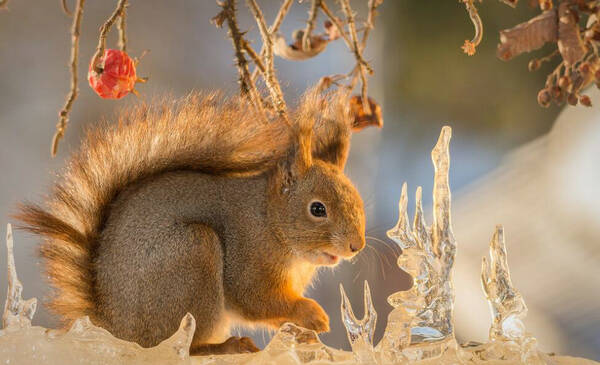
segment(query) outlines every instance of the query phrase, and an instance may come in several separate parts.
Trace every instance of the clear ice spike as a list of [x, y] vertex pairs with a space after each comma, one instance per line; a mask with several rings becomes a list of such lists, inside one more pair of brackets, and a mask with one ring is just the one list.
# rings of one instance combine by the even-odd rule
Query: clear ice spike
[[484, 256], [482, 260], [482, 273], [481, 278], [482, 286], [489, 304], [492, 316], [492, 324], [490, 330], [490, 340], [516, 340], [522, 338], [525, 334], [525, 327], [522, 320], [527, 314], [527, 308], [522, 296], [512, 283], [508, 266], [503, 227], [498, 225], [490, 243], [490, 262]]
[[37, 306], [37, 298], [32, 298], [25, 301], [22, 298], [22, 293], [23, 287], [17, 276], [14, 258], [13, 247], [13, 241], [12, 228], [11, 224], [7, 224], [6, 244], [7, 248], [8, 285], [7, 294], [3, 316], [3, 327], [6, 328], [15, 326], [20, 327], [29, 327]]
[[373, 337], [377, 320], [377, 315], [371, 297], [368, 281], [364, 281], [364, 315], [362, 319], [358, 320], [354, 313], [349, 300], [343, 288], [343, 284], [340, 284], [341, 300], [341, 312], [342, 320], [346, 329], [347, 335], [353, 351], [359, 362], [368, 362], [373, 361]]

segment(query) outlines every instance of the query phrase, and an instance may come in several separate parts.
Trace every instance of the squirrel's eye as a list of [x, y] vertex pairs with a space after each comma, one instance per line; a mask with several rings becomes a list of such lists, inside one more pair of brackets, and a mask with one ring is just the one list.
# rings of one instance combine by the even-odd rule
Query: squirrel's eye
[[326, 209], [325, 205], [321, 202], [317, 201], [315, 201], [310, 204], [310, 213], [315, 217], [326, 217], [327, 215]]

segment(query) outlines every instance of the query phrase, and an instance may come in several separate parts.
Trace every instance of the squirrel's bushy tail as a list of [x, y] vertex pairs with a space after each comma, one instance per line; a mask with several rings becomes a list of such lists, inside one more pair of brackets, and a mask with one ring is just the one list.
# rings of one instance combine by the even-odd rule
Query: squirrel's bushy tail
[[289, 128], [283, 123], [276, 121], [266, 121], [239, 98], [224, 99], [220, 94], [193, 94], [179, 101], [165, 101], [153, 106], [143, 105], [120, 115], [118, 123], [104, 123], [88, 131], [81, 148], [71, 159], [61, 179], [54, 188], [45, 208], [32, 204], [24, 204], [15, 217], [22, 222], [22, 227], [43, 236], [45, 240], [40, 248], [40, 254], [45, 260], [48, 277], [52, 285], [57, 289], [49, 306], [68, 323], [81, 316], [88, 315], [94, 321], [94, 274], [93, 261], [96, 243], [110, 203], [120, 191], [133, 182], [148, 176], [171, 170], [191, 169], [213, 174], [257, 174], [273, 166], [285, 152], [291, 138]]

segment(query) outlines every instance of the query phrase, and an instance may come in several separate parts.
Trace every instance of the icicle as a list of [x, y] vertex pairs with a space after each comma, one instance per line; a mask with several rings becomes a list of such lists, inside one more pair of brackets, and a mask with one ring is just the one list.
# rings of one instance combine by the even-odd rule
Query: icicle
[[374, 362], [373, 343], [373, 336], [375, 329], [377, 318], [377, 314], [372, 302], [370, 291], [367, 280], [364, 283], [364, 317], [359, 321], [355, 316], [349, 300], [347, 297], [342, 284], [340, 284], [341, 299], [341, 310], [342, 320], [346, 330], [348, 338], [356, 358], [359, 363]]
[[7, 224], [6, 244], [7, 248], [8, 285], [7, 294], [3, 316], [3, 328], [16, 327], [30, 327], [32, 319], [36, 309], [37, 303], [37, 299], [33, 298], [23, 301], [22, 296], [23, 287], [17, 276], [14, 258], [13, 247], [12, 225]]
[[407, 185], [405, 181], [402, 186], [401, 195], [399, 203], [399, 218], [397, 223], [395, 227], [387, 231], [387, 236], [394, 241], [403, 249], [414, 247], [416, 243], [410, 231], [408, 215], [407, 210], [408, 199], [407, 198]]
[[485, 256], [482, 260], [482, 275], [481, 280], [483, 289], [490, 306], [493, 321], [490, 330], [490, 340], [518, 339], [523, 337], [525, 333], [525, 327], [522, 320], [527, 314], [527, 308], [521, 294], [513, 286], [508, 268], [507, 257], [503, 230], [502, 226], [497, 226], [495, 233], [490, 243], [490, 256], [491, 260], [489, 264]]
[[196, 326], [195, 320], [192, 314], [187, 313], [183, 318], [177, 331], [170, 337], [162, 342], [155, 348], [157, 351], [166, 353], [170, 352], [175, 354], [180, 359], [184, 360], [189, 358], [189, 352]]

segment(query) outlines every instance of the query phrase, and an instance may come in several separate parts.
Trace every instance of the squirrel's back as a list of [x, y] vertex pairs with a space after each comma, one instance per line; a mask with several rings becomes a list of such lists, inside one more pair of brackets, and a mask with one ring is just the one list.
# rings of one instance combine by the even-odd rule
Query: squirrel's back
[[120, 191], [137, 180], [167, 171], [192, 170], [213, 174], [251, 175], [260, 173], [273, 166], [289, 147], [290, 128], [279, 120], [267, 121], [240, 98], [227, 99], [218, 93], [208, 94], [192, 94], [180, 101], [165, 101], [156, 105], [142, 105], [121, 114], [117, 123], [103, 123], [88, 132], [79, 151], [73, 155], [61, 179], [55, 186], [45, 208], [32, 204], [24, 204], [17, 216], [26, 229], [44, 236], [45, 240], [39, 251], [45, 260], [47, 273], [51, 283], [57, 290], [49, 306], [68, 321], [86, 315], [94, 319], [94, 270], [92, 263], [96, 245], [111, 202]]

